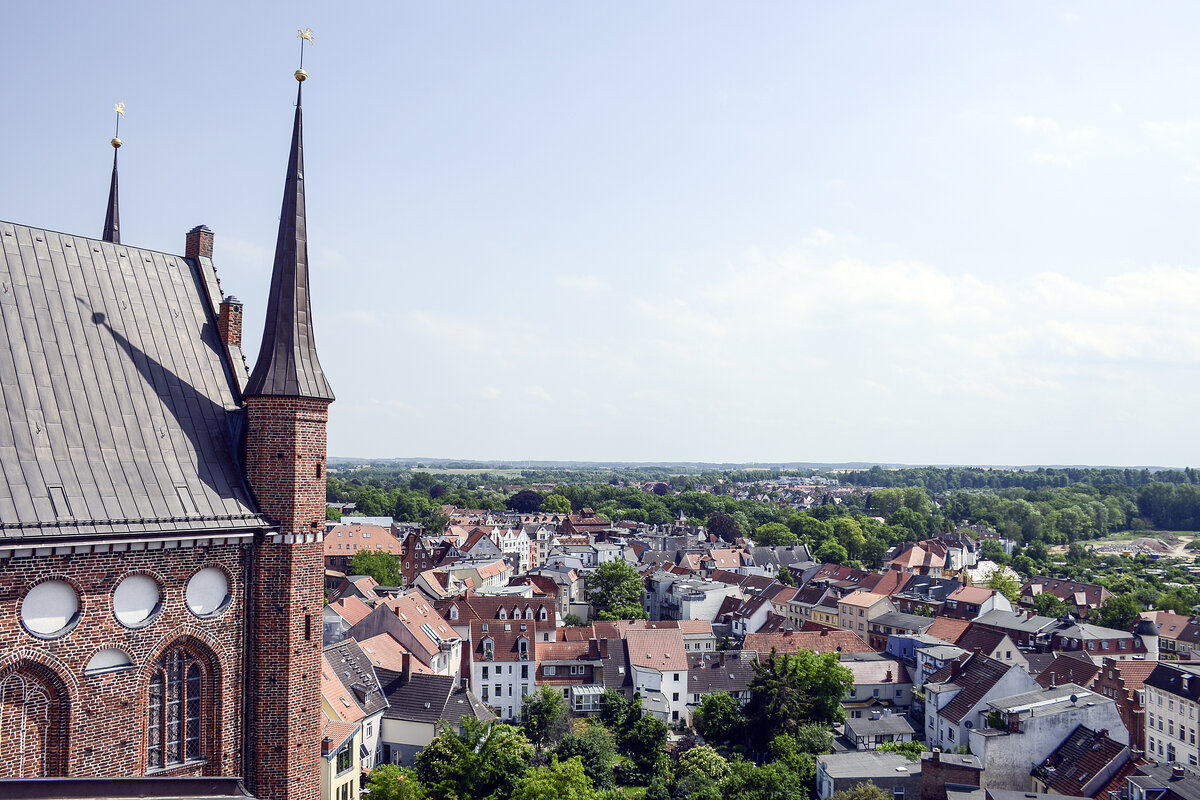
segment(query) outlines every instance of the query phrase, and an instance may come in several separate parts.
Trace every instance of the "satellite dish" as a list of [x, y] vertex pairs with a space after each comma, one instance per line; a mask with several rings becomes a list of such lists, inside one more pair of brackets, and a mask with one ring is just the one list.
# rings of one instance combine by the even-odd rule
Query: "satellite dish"
[[969, 721], [964, 722], [964, 727], [967, 729], [972, 729], [973, 727], [973, 722]]
[[1070, 697], [1070, 702], [1073, 704], [1077, 702], [1077, 695], [1073, 694]]

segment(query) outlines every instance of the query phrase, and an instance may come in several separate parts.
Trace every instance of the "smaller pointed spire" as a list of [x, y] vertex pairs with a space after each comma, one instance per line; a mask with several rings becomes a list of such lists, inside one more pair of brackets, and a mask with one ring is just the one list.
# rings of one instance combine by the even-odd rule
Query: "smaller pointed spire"
[[119, 134], [119, 123], [125, 112], [125, 104], [121, 102], [113, 106], [116, 113], [116, 130], [110, 143], [114, 149], [114, 157], [108, 202], [102, 236], [102, 240], [115, 243], [120, 243], [120, 233], [118, 191], [118, 165], [117, 152], [122, 144]]

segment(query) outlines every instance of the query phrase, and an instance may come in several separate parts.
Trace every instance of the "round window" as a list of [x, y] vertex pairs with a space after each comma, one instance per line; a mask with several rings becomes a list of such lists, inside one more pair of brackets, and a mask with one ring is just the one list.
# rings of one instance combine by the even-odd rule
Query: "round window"
[[50, 580], [38, 584], [29, 591], [22, 602], [20, 612], [22, 623], [29, 632], [42, 638], [57, 638], [69, 632], [79, 618], [79, 598], [73, 587], [64, 580]]
[[189, 580], [186, 590], [186, 602], [190, 611], [198, 616], [208, 616], [216, 613], [223, 609], [230, 599], [228, 578], [222, 570], [210, 567], [200, 570]]
[[128, 627], [136, 627], [151, 621], [161, 607], [161, 598], [158, 584], [147, 575], [132, 575], [121, 581], [114, 592], [113, 597], [114, 614], [119, 622]]

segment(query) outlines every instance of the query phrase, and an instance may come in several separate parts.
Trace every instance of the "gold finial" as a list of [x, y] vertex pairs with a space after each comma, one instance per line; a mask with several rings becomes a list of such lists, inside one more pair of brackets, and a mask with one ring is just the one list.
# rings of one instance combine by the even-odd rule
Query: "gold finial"
[[116, 127], [114, 136], [110, 143], [114, 148], [118, 148], [122, 145], [122, 141], [119, 137], [119, 128], [120, 120], [125, 116], [125, 105], [122, 101], [115, 104], [114, 109], [116, 113]]
[[303, 68], [304, 43], [315, 44], [315, 40], [311, 28], [297, 29], [297, 38], [301, 39], [300, 52], [300, 66], [294, 74], [295, 78], [302, 83], [307, 77], [307, 74]]

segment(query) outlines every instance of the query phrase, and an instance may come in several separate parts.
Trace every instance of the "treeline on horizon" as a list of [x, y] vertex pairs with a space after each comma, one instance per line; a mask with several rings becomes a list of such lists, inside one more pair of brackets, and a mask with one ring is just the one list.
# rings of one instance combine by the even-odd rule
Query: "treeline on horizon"
[[[812, 490], [818, 506], [804, 512], [792, 506], [788, 490], [763, 484], [781, 474], [776, 470], [745, 470], [687, 475], [665, 475], [649, 469], [533, 471], [518, 478], [480, 474], [434, 474], [420, 470], [371, 468], [327, 473], [329, 502], [355, 502], [357, 514], [394, 517], [399, 521], [423, 521], [444, 504], [495, 511], [572, 510], [591, 508], [609, 519], [667, 525], [682, 516], [692, 524], [707, 524], [715, 513], [732, 518], [738, 533], [768, 543], [802, 542], [818, 549], [827, 539], [819, 525], [848, 514], [876, 534], [888, 545], [964, 525], [985, 525], [1020, 543], [1064, 544], [1131, 530], [1200, 530], [1200, 488], [1195, 470], [1157, 471], [1106, 469], [977, 470], [964, 468], [874, 469], [840, 475], [842, 482], [867, 487], [883, 487], [835, 502], [823, 489]], [[557, 488], [540, 493], [497, 490], [496, 486], [525, 486], [550, 483]], [[770, 523], [788, 528], [787, 536], [776, 529], [764, 535], [759, 529]], [[711, 486], [713, 491], [696, 491], [698, 485]]]

